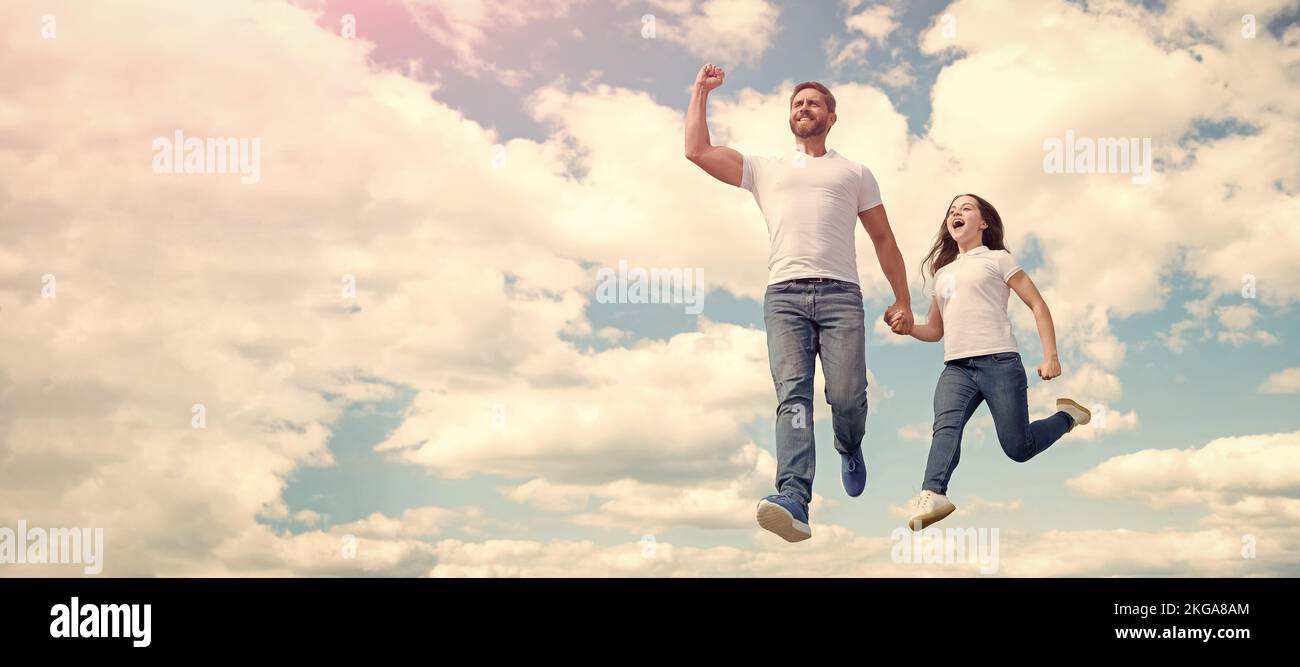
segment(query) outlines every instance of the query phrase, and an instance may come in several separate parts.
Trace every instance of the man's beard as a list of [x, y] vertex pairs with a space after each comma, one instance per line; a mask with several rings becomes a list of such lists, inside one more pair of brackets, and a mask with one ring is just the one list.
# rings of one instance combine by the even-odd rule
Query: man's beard
[[827, 121], [824, 119], [820, 121], [815, 120], [806, 128], [801, 131], [798, 124], [797, 120], [792, 119], [790, 122], [791, 131], [799, 138], [806, 138], [819, 135], [825, 132], [827, 128]]

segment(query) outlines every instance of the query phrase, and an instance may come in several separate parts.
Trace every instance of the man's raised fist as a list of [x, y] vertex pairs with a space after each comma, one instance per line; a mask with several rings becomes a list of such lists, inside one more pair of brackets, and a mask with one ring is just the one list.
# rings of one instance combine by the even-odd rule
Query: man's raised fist
[[722, 84], [725, 77], [725, 72], [719, 67], [712, 64], [706, 64], [700, 69], [696, 80], [695, 85], [707, 91], [717, 88]]

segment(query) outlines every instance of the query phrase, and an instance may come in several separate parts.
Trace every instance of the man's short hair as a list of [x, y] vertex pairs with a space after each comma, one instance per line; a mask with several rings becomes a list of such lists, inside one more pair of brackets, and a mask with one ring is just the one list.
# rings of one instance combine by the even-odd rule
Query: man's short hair
[[826, 99], [826, 105], [828, 113], [835, 113], [836, 106], [836, 102], [835, 98], [828, 88], [816, 81], [807, 81], [799, 84], [795, 87], [790, 99], [790, 104], [792, 107], [794, 98], [801, 90], [811, 88], [816, 90], [823, 94]]

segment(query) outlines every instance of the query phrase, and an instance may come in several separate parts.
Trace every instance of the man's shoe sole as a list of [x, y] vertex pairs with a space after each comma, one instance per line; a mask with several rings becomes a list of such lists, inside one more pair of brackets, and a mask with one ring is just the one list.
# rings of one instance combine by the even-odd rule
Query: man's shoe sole
[[[789, 542], [797, 542], [811, 538], [811, 530], [807, 525], [797, 521], [789, 511], [777, 504], [763, 499], [758, 505], [757, 512], [757, 521], [761, 527], [778, 535]], [[799, 530], [798, 526], [802, 526], [803, 530]]]

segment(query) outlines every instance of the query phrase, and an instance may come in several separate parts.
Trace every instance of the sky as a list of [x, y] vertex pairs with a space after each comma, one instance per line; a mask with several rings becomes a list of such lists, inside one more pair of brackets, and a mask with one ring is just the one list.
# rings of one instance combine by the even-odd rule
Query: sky
[[[775, 2], [771, 0], [337, 0], [91, 3], [27, 0], [5, 4], [0, 30], [0, 434], [0, 526], [102, 527], [105, 576], [1294, 576], [1300, 573], [1300, 262], [1300, 93], [1300, 4], [1293, 2]], [[975, 191], [998, 206], [1010, 249], [1042, 291], [1054, 317], [1064, 374], [1048, 384], [1033, 375], [1043, 355], [1030, 311], [1013, 298], [1010, 313], [1030, 378], [1030, 415], [1047, 416], [1060, 395], [1093, 407], [1095, 419], [1026, 464], [1002, 454], [985, 406], [971, 420], [949, 495], [959, 510], [937, 527], [998, 531], [999, 565], [991, 574], [968, 562], [899, 562], [896, 536], [923, 475], [942, 348], [868, 327], [867, 491], [857, 499], [843, 494], [819, 371], [813, 409], [819, 454], [809, 541], [790, 545], [755, 525], [754, 503], [774, 490], [774, 397], [762, 321], [768, 234], [751, 194], [710, 179], [682, 156], [683, 117], [695, 73], [706, 62], [728, 71], [708, 105], [712, 140], [752, 155], [788, 151], [787, 100], [795, 83], [817, 79], [832, 88], [840, 106], [827, 146], [873, 170], [904, 259], [917, 316], [928, 310], [919, 268], [953, 195]], [[618, 265], [699, 271], [707, 289], [698, 315], [678, 303], [602, 303], [597, 274]], [[1149, 140], [1153, 168], [1145, 184], [1125, 172], [1053, 173], [1043, 166], [1048, 144], [1070, 138]], [[255, 172], [174, 173], [158, 157], [177, 131], [187, 138], [236, 138], [258, 147]], [[858, 266], [869, 326], [892, 300], [868, 238], [857, 233]], [[77, 565], [0, 563], [0, 576], [83, 576]]]

